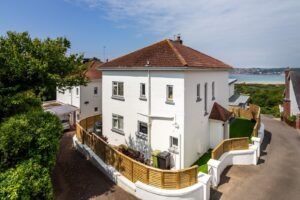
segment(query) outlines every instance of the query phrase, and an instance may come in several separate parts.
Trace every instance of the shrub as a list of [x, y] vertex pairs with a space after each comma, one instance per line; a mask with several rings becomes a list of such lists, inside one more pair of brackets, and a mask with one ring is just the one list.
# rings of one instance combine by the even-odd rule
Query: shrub
[[30, 159], [18, 164], [15, 168], [11, 168], [0, 174], [0, 199], [9, 199], [13, 200], [16, 199], [52, 199], [52, 188], [50, 174], [49, 172], [50, 170], [42, 166], [35, 160]]
[[58, 118], [50, 113], [43, 112], [42, 110], [38, 110], [23, 114], [14, 116], [3, 122], [0, 126], [0, 166], [1, 170], [12, 167], [22, 161], [33, 157], [40, 161], [43, 166], [50, 168], [52, 168], [55, 162], [55, 158], [59, 145], [59, 140], [61, 136], [62, 132], [62, 126]]
[[290, 116], [288, 118], [289, 121], [294, 122], [296, 121], [297, 117], [294, 115]]

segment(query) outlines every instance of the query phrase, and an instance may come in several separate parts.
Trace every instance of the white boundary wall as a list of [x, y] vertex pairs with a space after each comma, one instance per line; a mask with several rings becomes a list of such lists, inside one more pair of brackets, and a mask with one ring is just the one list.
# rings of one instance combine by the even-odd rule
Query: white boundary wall
[[198, 175], [198, 183], [186, 188], [173, 190], [169, 190], [158, 188], [142, 183], [138, 181], [134, 183], [130, 181], [121, 174], [113, 167], [103, 162], [89, 147], [85, 145], [80, 143], [74, 135], [73, 140], [73, 144], [75, 148], [85, 156], [100, 170], [105, 174], [114, 182], [123, 189], [141, 199], [146, 200], [204, 200], [208, 200], [210, 196], [210, 182], [211, 176], [200, 172]]
[[208, 163], [208, 169], [209, 173], [212, 177], [212, 186], [215, 187], [219, 185], [221, 175], [224, 170], [227, 166], [236, 165], [257, 165], [257, 162], [260, 156], [260, 146], [263, 140], [264, 136], [264, 124], [261, 123], [261, 126], [258, 133], [258, 137], [252, 137], [251, 139], [253, 143], [253, 144], [249, 145], [249, 149], [245, 150], [235, 150], [224, 153], [218, 160], [210, 159]]

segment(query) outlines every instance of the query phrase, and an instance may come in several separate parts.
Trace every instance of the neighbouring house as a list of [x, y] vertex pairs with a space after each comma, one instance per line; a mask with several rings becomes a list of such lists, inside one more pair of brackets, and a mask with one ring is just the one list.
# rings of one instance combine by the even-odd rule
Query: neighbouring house
[[287, 69], [285, 72], [285, 87], [283, 103], [283, 117], [286, 119], [290, 118], [291, 119], [296, 122], [294, 127], [295, 127], [300, 130], [300, 71], [293, 70]]
[[157, 150], [170, 152], [172, 159], [172, 167], [178, 169], [190, 166], [210, 148], [214, 148], [221, 140], [228, 137], [228, 123], [231, 113], [227, 111], [229, 95], [228, 90], [228, 81], [229, 71], [232, 67], [216, 59], [184, 45], [179, 36], [176, 40], [166, 39], [103, 64], [100, 69], [102, 73], [102, 89], [103, 103], [102, 107], [103, 125], [103, 134], [108, 138], [108, 142], [113, 145], [125, 144], [142, 152], [149, 158], [152, 151]]
[[77, 86], [70, 89], [61, 90], [57, 89], [56, 100], [57, 102], [65, 104], [74, 106], [74, 107], [78, 108], [75, 115], [76, 121], [85, 118], [89, 116], [100, 114], [102, 113], [102, 73], [98, 69], [102, 63], [100, 60], [94, 58], [86, 61], [87, 69], [85, 74], [89, 81], [86, 86], [80, 85], [82, 86]]
[[235, 91], [235, 84], [237, 81], [237, 79], [230, 79], [228, 80], [229, 90], [229, 106], [236, 107], [246, 108], [248, 106], [250, 97], [249, 95], [240, 94]]

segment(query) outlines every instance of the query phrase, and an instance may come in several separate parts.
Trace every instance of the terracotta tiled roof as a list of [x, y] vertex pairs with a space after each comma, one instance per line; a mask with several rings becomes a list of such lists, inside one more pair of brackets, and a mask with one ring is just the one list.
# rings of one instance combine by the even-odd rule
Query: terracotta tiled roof
[[225, 122], [226, 121], [232, 116], [232, 112], [230, 112], [226, 109], [217, 103], [215, 102], [212, 109], [210, 114], [209, 119], [212, 119], [221, 121]]
[[178, 41], [174, 41], [169, 39], [164, 40], [146, 47], [128, 54], [112, 60], [103, 64], [102, 67], [130, 68], [131, 67], [144, 67], [148, 65], [150, 67], [185, 67], [206, 68], [227, 69], [231, 69], [232, 67], [226, 64], [221, 61], [211, 57], [198, 51], [186, 46], [182, 44]]
[[98, 60], [92, 60], [85, 63], [87, 65], [87, 69], [85, 73], [86, 77], [91, 80], [99, 79], [102, 78], [102, 72], [98, 70], [98, 66], [99, 68], [102, 64], [102, 62]]

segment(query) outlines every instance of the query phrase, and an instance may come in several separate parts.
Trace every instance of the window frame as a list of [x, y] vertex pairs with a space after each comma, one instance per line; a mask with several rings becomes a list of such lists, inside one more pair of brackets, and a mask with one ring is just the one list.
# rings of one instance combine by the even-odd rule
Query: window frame
[[207, 81], [204, 86], [204, 115], [207, 115], [208, 114], [207, 110], [207, 106], [208, 100], [207, 102], [208, 97], [207, 99], [208, 93], [207, 94], [208, 88], [208, 86]]
[[[148, 124], [146, 122], [138, 121], [138, 133], [141, 134], [148, 135]], [[141, 128], [140, 130], [141, 125], [142, 125], [146, 126], [147, 130], [147, 133], [141, 132]]]
[[[118, 81], [112, 81], [112, 98], [115, 99], [120, 100], [124, 100], [124, 82]], [[122, 90], [120, 90], [120, 89], [122, 85]], [[116, 90], [116, 95], [115, 93]]]
[[202, 100], [201, 97], [201, 85], [199, 82], [196, 86], [196, 102], [198, 102]]
[[212, 100], [215, 100], [215, 82], [213, 80], [212, 85]]
[[[173, 148], [178, 149], [179, 147], [179, 141], [178, 137], [170, 136], [170, 148]], [[177, 145], [174, 145], [174, 139], [178, 140], [177, 141]]]
[[93, 92], [93, 93], [96, 97], [98, 94], [98, 88], [99, 87], [95, 86]]
[[[139, 96], [140, 100], [147, 100], [146, 95], [146, 84], [144, 83], [140, 83], [140, 98]], [[144, 88], [144, 95], [143, 92], [143, 86]]]
[[[166, 85], [166, 103], [169, 104], [174, 104], [174, 86], [172, 85]], [[169, 98], [169, 92], [171, 87], [172, 91], [172, 96], [173, 97]]]
[[[112, 129], [110, 129], [114, 132], [124, 135], [124, 117], [120, 115], [116, 114], [112, 114]], [[114, 122], [115, 118], [117, 121], [117, 127], [114, 126]], [[121, 123], [120, 124], [120, 119], [123, 122]]]

